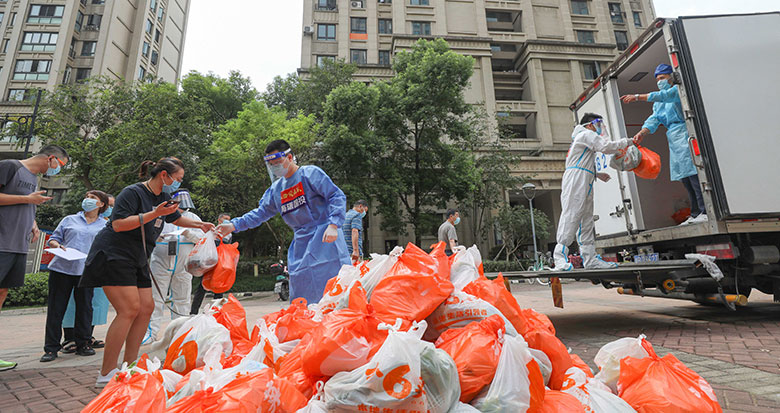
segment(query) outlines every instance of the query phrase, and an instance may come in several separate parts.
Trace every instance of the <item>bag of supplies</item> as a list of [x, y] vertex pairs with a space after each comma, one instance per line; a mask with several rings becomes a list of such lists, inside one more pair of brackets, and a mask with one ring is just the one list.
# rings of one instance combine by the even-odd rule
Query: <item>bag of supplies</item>
[[631, 171], [639, 177], [645, 179], [656, 179], [660, 173], [661, 165], [661, 160], [658, 154], [644, 147], [636, 146], [642, 155], [641, 157], [641, 161], [637, 167]]
[[205, 289], [217, 293], [222, 293], [228, 291], [233, 285], [235, 281], [238, 261], [240, 256], [238, 249], [238, 243], [228, 244], [222, 243], [216, 249], [218, 253], [218, 263], [212, 269], [205, 273], [202, 280], [202, 284]]
[[629, 145], [629, 146], [621, 150], [616, 154], [610, 156], [609, 162], [609, 166], [618, 171], [630, 171], [638, 167], [642, 159], [642, 154], [637, 147], [633, 145]]
[[215, 231], [209, 231], [204, 237], [199, 240], [188, 256], [185, 265], [186, 271], [196, 277], [200, 277], [216, 266], [219, 260], [216, 244]]

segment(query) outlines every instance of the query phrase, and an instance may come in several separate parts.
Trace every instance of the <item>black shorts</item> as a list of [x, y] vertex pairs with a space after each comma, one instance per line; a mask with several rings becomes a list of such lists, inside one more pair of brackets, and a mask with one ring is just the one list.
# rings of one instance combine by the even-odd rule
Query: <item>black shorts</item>
[[93, 260], [85, 266], [84, 272], [78, 287], [130, 286], [135, 286], [139, 288], [151, 288], [151, 279], [148, 271], [148, 267], [138, 267], [135, 263], [119, 260], [107, 260], [104, 253], [100, 252], [95, 255]]
[[7, 252], [0, 252], [0, 288], [4, 289], [21, 287], [24, 285], [24, 281], [26, 268], [26, 262], [27, 254]]

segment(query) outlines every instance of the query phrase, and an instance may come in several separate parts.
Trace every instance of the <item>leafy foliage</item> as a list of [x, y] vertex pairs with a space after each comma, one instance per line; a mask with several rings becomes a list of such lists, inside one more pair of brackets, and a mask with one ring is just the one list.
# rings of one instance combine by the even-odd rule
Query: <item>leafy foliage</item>
[[[493, 219], [493, 222], [500, 234], [503, 240], [503, 247], [496, 257], [504, 252], [507, 262], [522, 247], [533, 243], [532, 229], [531, 224], [531, 215], [529, 209], [522, 205], [518, 205], [514, 206], [504, 205]], [[548, 238], [551, 224], [549, 219], [545, 213], [538, 209], [534, 209], [534, 221], [537, 238]]]
[[40, 272], [38, 273], [26, 274], [23, 287], [9, 289], [8, 294], [4, 303], [4, 307], [37, 306], [45, 305], [48, 297], [48, 272]]

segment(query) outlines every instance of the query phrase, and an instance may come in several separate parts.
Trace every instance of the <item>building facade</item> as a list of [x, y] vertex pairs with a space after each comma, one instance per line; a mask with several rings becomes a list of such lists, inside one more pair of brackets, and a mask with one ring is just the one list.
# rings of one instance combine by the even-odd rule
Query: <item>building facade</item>
[[[57, 85], [79, 82], [91, 76], [103, 75], [118, 79], [133, 80], [142, 79], [148, 75], [170, 82], [177, 82], [180, 76], [190, 0], [0, 0], [0, 32], [3, 36], [0, 45], [0, 115], [12, 117], [32, 113], [37, 89], [53, 90]], [[22, 158], [25, 145], [14, 136], [4, 133], [0, 138], [0, 158]], [[61, 179], [42, 179], [41, 187], [57, 198], [61, 197], [67, 184]], [[34, 153], [41, 146], [33, 139], [30, 150]]]
[[[656, 17], [651, 0], [304, 0], [303, 35], [300, 74], [305, 77], [307, 71], [324, 59], [340, 59], [359, 64], [355, 79], [368, 82], [392, 77], [391, 63], [394, 53], [410, 48], [418, 38], [442, 37], [456, 52], [474, 57], [475, 63], [471, 84], [465, 94], [467, 102], [484, 105], [488, 115], [497, 117], [505, 142], [522, 160], [512, 168], [516, 174], [528, 177], [538, 187], [534, 204], [556, 223], [560, 213], [560, 185], [574, 121], [569, 105], [619, 53], [626, 49]], [[370, 252], [383, 252], [389, 247], [409, 241], [411, 237], [385, 233], [379, 230], [379, 218], [369, 215], [367, 238]], [[468, 234], [469, 219], [465, 216], [458, 230], [462, 245], [476, 242]], [[511, 204], [527, 202], [518, 188], [505, 194]], [[487, 242], [479, 242], [485, 252], [501, 241], [491, 235]], [[435, 241], [436, 234], [432, 233], [423, 243]]]

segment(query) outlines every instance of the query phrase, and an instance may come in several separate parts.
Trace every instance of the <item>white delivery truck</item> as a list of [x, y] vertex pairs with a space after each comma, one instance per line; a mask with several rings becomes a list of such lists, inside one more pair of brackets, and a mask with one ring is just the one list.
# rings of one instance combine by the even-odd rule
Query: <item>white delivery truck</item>
[[[745, 304], [752, 288], [774, 296], [775, 301], [780, 301], [780, 12], [760, 14], [682, 17], [674, 19], [658, 19], [585, 90], [571, 106], [576, 119], [587, 111], [604, 115], [612, 139], [634, 136], [652, 111], [652, 103], [643, 102], [624, 104], [618, 99], [621, 95], [646, 93], [657, 90], [654, 68], [661, 63], [672, 65], [690, 137], [689, 146], [700, 180], [709, 219], [707, 223], [679, 226], [672, 216], [688, 205], [688, 195], [682, 183], [670, 181], [668, 144], [663, 126], [654, 134], [645, 137], [642, 145], [661, 155], [662, 168], [657, 180], [644, 180], [629, 172], [616, 171], [608, 166], [608, 157], [602, 154], [597, 156], [597, 169], [613, 177], [608, 183], [597, 181], [594, 187], [597, 245], [606, 259], [631, 253], [639, 262], [621, 266], [614, 270], [576, 270], [570, 273], [555, 273], [561, 277], [589, 279], [608, 288], [617, 287], [620, 293], [723, 303], [733, 309], [735, 304]], [[706, 269], [701, 260], [684, 258], [691, 253], [712, 255], [724, 278]], [[516, 273], [509, 276], [526, 278], [540, 274]]]

